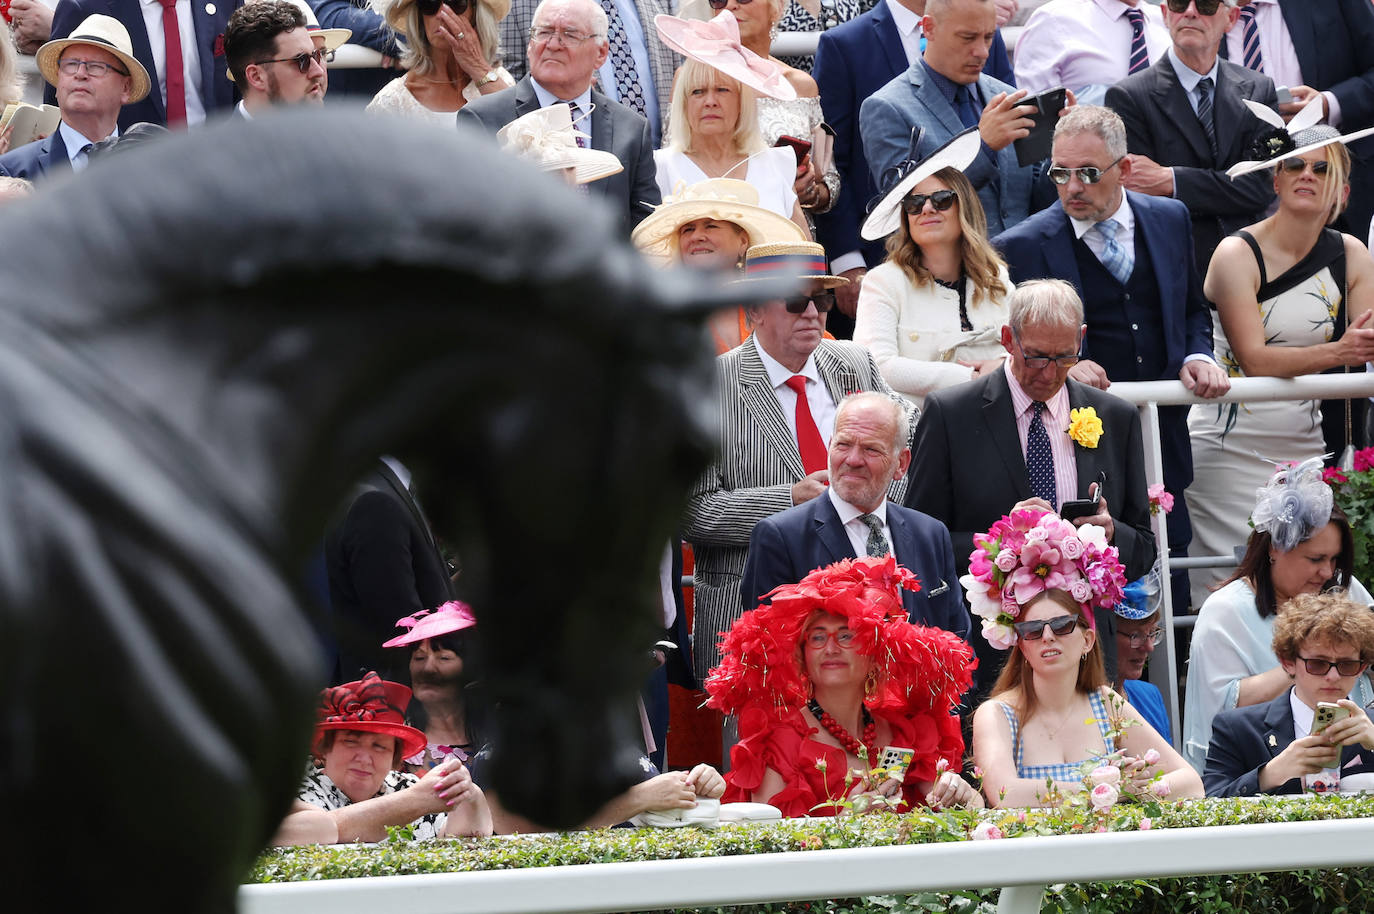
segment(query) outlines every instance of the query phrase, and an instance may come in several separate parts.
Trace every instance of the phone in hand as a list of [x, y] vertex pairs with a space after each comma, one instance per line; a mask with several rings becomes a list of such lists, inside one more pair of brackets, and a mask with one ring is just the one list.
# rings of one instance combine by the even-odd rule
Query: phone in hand
[[914, 757], [914, 750], [895, 746], [888, 746], [883, 749], [876, 767], [890, 773], [890, 779], [903, 782], [910, 764]]
[[1278, 104], [1287, 104], [1292, 103], [1293, 99], [1290, 89], [1285, 86], [1276, 87], [1276, 100]]
[[813, 144], [808, 140], [788, 135], [781, 135], [774, 144], [775, 147], [789, 146], [793, 149], [798, 167], [799, 167], [805, 158], [810, 152]]
[[1350, 709], [1331, 702], [1318, 702], [1315, 711], [1311, 734], [1318, 734], [1324, 732], [1331, 724], [1349, 717]]

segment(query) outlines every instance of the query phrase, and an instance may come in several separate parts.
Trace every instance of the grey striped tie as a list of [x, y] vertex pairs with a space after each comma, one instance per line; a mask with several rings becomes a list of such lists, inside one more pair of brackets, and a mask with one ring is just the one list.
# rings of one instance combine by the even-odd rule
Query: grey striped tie
[[1209, 145], [1214, 157], [1217, 151], [1217, 143], [1215, 134], [1214, 115], [1212, 96], [1214, 84], [1210, 77], [1205, 77], [1197, 83], [1198, 100], [1197, 109], [1197, 115], [1207, 137]]

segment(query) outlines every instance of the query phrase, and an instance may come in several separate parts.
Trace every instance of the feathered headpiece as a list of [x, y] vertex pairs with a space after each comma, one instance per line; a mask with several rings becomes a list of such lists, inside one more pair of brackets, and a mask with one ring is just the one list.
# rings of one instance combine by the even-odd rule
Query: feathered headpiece
[[1322, 100], [1319, 95], [1306, 104], [1289, 122], [1285, 123], [1280, 115], [1264, 104], [1247, 99], [1242, 100], [1255, 116], [1269, 125], [1269, 129], [1259, 132], [1248, 153], [1249, 160], [1236, 163], [1225, 172], [1229, 177], [1234, 178], [1275, 165], [1278, 161], [1293, 156], [1298, 156], [1333, 143], [1347, 144], [1374, 132], [1374, 128], [1367, 128], [1343, 135], [1333, 127], [1322, 123], [1324, 115]]
[[1256, 490], [1256, 505], [1250, 517], [1255, 531], [1269, 532], [1275, 547], [1284, 552], [1290, 551], [1330, 521], [1333, 502], [1333, 491], [1322, 479], [1323, 457], [1313, 457], [1295, 466], [1279, 467], [1267, 485]]

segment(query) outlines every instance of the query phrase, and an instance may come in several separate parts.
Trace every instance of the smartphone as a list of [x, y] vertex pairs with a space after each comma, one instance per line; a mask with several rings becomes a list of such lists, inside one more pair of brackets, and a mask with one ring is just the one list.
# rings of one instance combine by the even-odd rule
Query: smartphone
[[1059, 513], [1064, 520], [1070, 521], [1076, 518], [1092, 516], [1098, 514], [1098, 501], [1094, 499], [1082, 499], [1062, 503]]
[[903, 782], [908, 768], [914, 756], [914, 750], [910, 749], [892, 746], [886, 746], [880, 755], [877, 768], [890, 772], [890, 778], [899, 782]]
[[800, 166], [805, 157], [810, 153], [812, 146], [811, 141], [787, 135], [781, 135], [774, 144], [775, 147], [785, 146], [789, 146], [793, 149], [796, 159], [797, 165]]
[[1277, 104], [1290, 104], [1293, 100], [1291, 93], [1288, 87], [1284, 86], [1276, 87]]
[[1028, 116], [1033, 123], [1028, 136], [1014, 141], [1014, 148], [1018, 157], [1018, 164], [1024, 167], [1042, 161], [1050, 156], [1054, 129], [1057, 123], [1059, 113], [1066, 105], [1066, 89], [1061, 86], [1021, 100], [1018, 105], [1035, 105], [1037, 112]]
[[1349, 717], [1350, 713], [1349, 709], [1330, 702], [1318, 702], [1315, 711], [1311, 734], [1317, 734], [1321, 733], [1332, 724]]

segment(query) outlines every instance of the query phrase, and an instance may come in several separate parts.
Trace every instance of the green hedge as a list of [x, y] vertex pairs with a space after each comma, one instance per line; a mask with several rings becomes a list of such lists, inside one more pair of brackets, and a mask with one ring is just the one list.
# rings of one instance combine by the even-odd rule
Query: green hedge
[[[1085, 809], [889, 814], [822, 820], [792, 820], [770, 825], [728, 826], [712, 831], [693, 829], [619, 829], [502, 839], [461, 839], [413, 843], [400, 834], [378, 845], [272, 849], [262, 856], [246, 881], [260, 883], [719, 856], [966, 840], [978, 823], [991, 820], [1010, 841], [1020, 836], [1135, 830], [1145, 825], [1157, 829], [1233, 824], [1374, 817], [1374, 797], [1316, 797], [1299, 800], [1217, 800], [1116, 807], [1104, 814]], [[1250, 912], [1354, 912], [1374, 909], [1374, 869], [1354, 868], [1311, 871], [1051, 886], [1043, 910], [1057, 914], [1124, 912], [1203, 912], [1207, 914]], [[932, 911], [978, 914], [995, 911], [996, 890], [949, 894], [933, 893], [714, 909], [710, 911], [809, 912], [816, 914], [891, 914]]]

